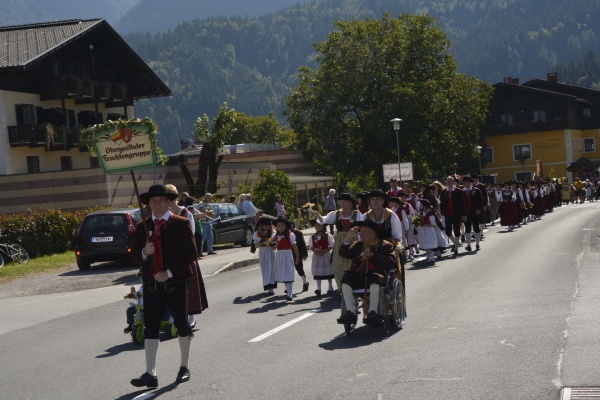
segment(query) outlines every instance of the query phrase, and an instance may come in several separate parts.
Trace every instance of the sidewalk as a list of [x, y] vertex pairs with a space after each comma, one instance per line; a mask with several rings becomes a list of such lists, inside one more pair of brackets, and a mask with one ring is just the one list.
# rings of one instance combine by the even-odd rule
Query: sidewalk
[[[251, 253], [249, 247], [224, 247], [226, 248], [215, 247], [216, 254], [210, 256], [205, 254], [199, 262], [200, 268], [202, 272], [203, 276], [215, 275], [224, 272], [258, 263], [258, 253]], [[306, 242], [309, 241], [307, 237], [315, 232], [313, 227], [302, 230]]]

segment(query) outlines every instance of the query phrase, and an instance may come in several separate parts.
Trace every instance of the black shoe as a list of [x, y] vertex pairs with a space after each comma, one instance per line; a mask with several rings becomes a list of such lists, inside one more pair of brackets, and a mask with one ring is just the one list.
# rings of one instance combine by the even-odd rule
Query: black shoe
[[471, 252], [472, 250], [471, 246], [467, 246], [465, 249], [466, 251]]
[[317, 297], [321, 297], [321, 290], [315, 290], [315, 295], [316, 293]]
[[211, 255], [217, 254], [217, 253], [213, 251], [214, 252], [209, 252], [206, 254]]
[[266, 295], [267, 297], [272, 296], [276, 293], [272, 292], [267, 292]]
[[454, 257], [455, 256], [458, 256], [458, 251], [456, 248], [453, 252]]
[[286, 301], [290, 302], [294, 300], [293, 299], [290, 295], [290, 297], [286, 297]]
[[309, 287], [309, 283], [307, 282], [303, 284], [303, 292], [304, 292], [308, 291]]
[[197, 256], [201, 257], [204, 257], [204, 254], [200, 254]]
[[190, 372], [188, 368], [181, 366], [176, 378], [176, 382], [180, 383], [184, 382], [189, 381], [190, 377]]
[[341, 317], [337, 319], [338, 324], [355, 324], [357, 321], [357, 317], [352, 311], [348, 310]]
[[158, 387], [158, 380], [156, 376], [153, 376], [146, 372], [138, 378], [132, 379], [130, 382], [133, 386], [138, 387]]
[[370, 311], [367, 315], [365, 320], [366, 320], [367, 323], [378, 323], [380, 322], [380, 318], [379, 317], [375, 311]]
[[480, 246], [478, 245], [476, 245], [476, 251], [479, 251], [480, 250]]
[[283, 291], [285, 292], [283, 293], [287, 294], [288, 293], [287, 289]]
[[124, 334], [125, 332], [126, 334], [131, 332], [132, 330], [132, 325], [128, 325], [124, 330]]

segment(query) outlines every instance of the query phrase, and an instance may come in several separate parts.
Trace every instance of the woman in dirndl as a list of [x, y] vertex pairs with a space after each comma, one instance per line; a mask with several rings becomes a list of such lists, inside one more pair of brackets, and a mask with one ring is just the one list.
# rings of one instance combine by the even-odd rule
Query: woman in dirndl
[[515, 205], [516, 197], [515, 193], [510, 186], [510, 182], [505, 182], [501, 194], [500, 214], [501, 226], [508, 226], [508, 231], [511, 232], [514, 230], [514, 225], [518, 224], [518, 210], [516, 204]]
[[334, 240], [334, 247], [332, 255], [332, 265], [338, 290], [341, 292], [341, 280], [345, 271], [350, 269], [352, 260], [339, 256], [338, 251], [345, 239], [353, 224], [357, 221], [363, 221], [363, 216], [355, 207], [354, 198], [348, 193], [341, 193], [336, 199], [341, 208], [331, 212], [324, 217], [313, 211], [313, 215], [321, 224], [333, 224], [336, 228], [336, 234]]
[[258, 249], [259, 257], [259, 264], [262, 276], [262, 282], [264, 291], [267, 291], [267, 296], [273, 295], [276, 287], [274, 270], [275, 266], [275, 242], [273, 239], [273, 228], [271, 218], [265, 217], [260, 217], [257, 223], [255, 231], [253, 234], [253, 241]]

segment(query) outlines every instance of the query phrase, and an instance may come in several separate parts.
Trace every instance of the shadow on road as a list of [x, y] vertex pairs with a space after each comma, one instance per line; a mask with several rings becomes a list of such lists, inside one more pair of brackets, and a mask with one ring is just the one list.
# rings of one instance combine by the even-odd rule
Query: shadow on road
[[139, 270], [139, 266], [137, 266], [128, 262], [107, 262], [103, 263], [92, 264], [89, 270], [75, 270], [64, 272], [58, 276], [85, 276], [98, 275], [123, 271], [133, 271], [137, 272]]
[[[333, 338], [331, 341], [319, 344], [319, 347], [325, 350], [331, 351], [345, 349], [357, 348], [371, 345], [388, 339], [399, 333], [399, 331], [394, 331], [393, 328], [388, 336], [381, 325], [363, 325], [359, 322], [356, 328], [352, 331], [350, 335], [343, 333]], [[344, 328], [340, 323], [339, 328], [343, 332]]]
[[177, 387], [180, 383], [174, 382], [157, 390], [148, 389], [142, 390], [138, 390], [134, 392], [126, 394], [117, 398], [116, 400], [131, 400], [135, 399], [139, 400], [146, 399], [153, 399], [157, 398], [162, 395], [171, 391]]

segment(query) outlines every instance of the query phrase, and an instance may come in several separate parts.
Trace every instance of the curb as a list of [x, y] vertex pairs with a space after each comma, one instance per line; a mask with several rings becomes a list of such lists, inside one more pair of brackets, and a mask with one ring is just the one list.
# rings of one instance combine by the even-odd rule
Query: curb
[[240, 260], [228, 263], [223, 266], [213, 273], [211, 275], [215, 275], [226, 272], [258, 263], [259, 259], [258, 257], [253, 257], [255, 258], [244, 259], [246, 260]]

